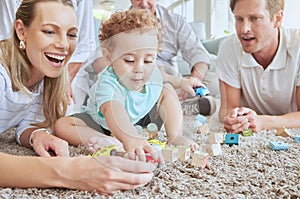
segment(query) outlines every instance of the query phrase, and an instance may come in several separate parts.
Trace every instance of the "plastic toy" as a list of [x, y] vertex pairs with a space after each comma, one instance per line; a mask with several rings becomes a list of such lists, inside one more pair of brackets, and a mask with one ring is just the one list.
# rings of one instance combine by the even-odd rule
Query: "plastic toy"
[[242, 131], [242, 135], [245, 136], [253, 136], [253, 132], [251, 128], [250, 128], [246, 130], [244, 130]]
[[204, 125], [206, 123], [207, 119], [206, 117], [200, 114], [198, 114], [195, 116], [195, 120], [201, 121], [200, 122]]
[[289, 146], [289, 145], [283, 142], [269, 142], [270, 148], [273, 150], [288, 150]]
[[117, 151], [119, 147], [115, 145], [109, 145], [109, 146], [102, 148], [91, 155], [92, 157], [103, 156], [109, 156], [113, 155], [113, 153]]
[[197, 97], [199, 95], [201, 97], [211, 94], [210, 93], [208, 89], [208, 88], [200, 86], [201, 87], [194, 88], [194, 90], [196, 94]]
[[[125, 158], [128, 158], [128, 153], [124, 151], [118, 151], [118, 146], [114, 145], [110, 145], [108, 146], [103, 148], [97, 151], [91, 155], [92, 157], [103, 156], [117, 156]], [[156, 160], [152, 158], [151, 154], [147, 153], [145, 154], [146, 160], [146, 162], [149, 162], [155, 164], [161, 162], [158, 160]]]
[[239, 143], [239, 134], [226, 134], [225, 137], [225, 144], [228, 144], [230, 146], [234, 145], [238, 145]]
[[294, 139], [296, 143], [300, 143], [300, 135], [295, 135]]
[[149, 123], [147, 126], [147, 130], [149, 134], [149, 139], [153, 139], [158, 137], [158, 128], [156, 124], [154, 123]]
[[163, 142], [159, 140], [155, 139], [150, 139], [152, 140], [148, 140], [148, 143], [151, 145], [159, 145], [163, 148], [167, 147], [166, 146], [166, 142]]

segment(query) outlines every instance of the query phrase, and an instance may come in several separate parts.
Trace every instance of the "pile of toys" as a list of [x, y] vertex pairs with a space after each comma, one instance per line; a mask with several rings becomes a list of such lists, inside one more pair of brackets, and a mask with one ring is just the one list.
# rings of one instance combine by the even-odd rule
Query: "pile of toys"
[[[225, 144], [229, 146], [238, 145], [240, 144], [240, 136], [253, 136], [253, 132], [251, 128], [248, 129], [241, 132], [241, 134], [219, 133], [210, 133], [208, 125], [206, 123], [206, 117], [199, 114], [195, 116], [195, 120], [199, 121], [198, 132], [207, 136], [207, 143], [201, 147], [201, 151], [197, 151], [191, 152], [190, 147], [182, 145], [178, 146], [170, 145], [158, 139], [158, 133], [159, 131], [157, 125], [153, 123], [148, 124], [146, 128], [144, 128], [138, 125], [135, 126], [139, 134], [143, 137], [148, 140], [149, 144], [156, 148], [157, 151], [162, 153], [164, 160], [172, 162], [179, 160], [180, 161], [189, 161], [191, 158], [191, 165], [199, 167], [203, 169], [208, 167], [208, 160], [210, 156], [217, 156], [222, 154], [221, 144]], [[119, 151], [118, 147], [114, 145], [110, 145], [100, 150], [95, 152], [92, 156], [120, 156], [128, 159], [128, 154], [123, 151]], [[276, 134], [277, 136], [290, 137], [294, 138], [295, 142], [300, 143], [300, 135], [292, 136], [288, 129], [284, 128], [278, 128]], [[269, 145], [272, 150], [286, 150], [290, 147], [287, 143], [270, 141]], [[154, 160], [151, 156], [151, 154], [146, 154], [146, 161], [156, 164], [159, 163], [158, 160]]]

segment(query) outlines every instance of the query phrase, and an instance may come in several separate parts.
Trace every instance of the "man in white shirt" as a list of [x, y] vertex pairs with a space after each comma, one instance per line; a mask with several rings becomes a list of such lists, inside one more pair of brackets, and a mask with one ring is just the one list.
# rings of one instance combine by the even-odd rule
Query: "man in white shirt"
[[281, 127], [293, 128], [300, 127], [300, 111], [300, 77], [299, 73], [300, 61], [300, 30], [288, 29], [281, 27], [283, 16], [284, 0], [231, 0], [231, 9], [235, 17], [236, 22], [236, 34], [225, 40], [220, 48], [217, 60], [217, 67], [219, 72], [221, 101], [219, 116], [221, 121], [224, 121], [224, 127], [229, 132], [238, 133], [249, 128], [256, 132], [265, 129], [273, 129]]

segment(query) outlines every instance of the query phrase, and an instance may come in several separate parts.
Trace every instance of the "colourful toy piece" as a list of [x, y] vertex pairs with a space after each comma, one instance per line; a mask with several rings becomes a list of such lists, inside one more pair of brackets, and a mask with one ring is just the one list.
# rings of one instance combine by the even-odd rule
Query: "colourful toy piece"
[[296, 143], [300, 143], [300, 135], [295, 135], [294, 139]]
[[270, 148], [273, 150], [288, 150], [289, 146], [289, 145], [283, 142], [269, 142]]
[[228, 146], [237, 145], [239, 144], [239, 134], [226, 134], [225, 137], [225, 144], [230, 145]]
[[253, 136], [253, 132], [251, 128], [250, 128], [246, 130], [244, 130], [242, 131], [242, 135], [245, 136]]
[[208, 89], [208, 88], [200, 86], [200, 87], [195, 88], [194, 90], [196, 94], [197, 97], [199, 95], [201, 97], [211, 94], [210, 93]]
[[201, 121], [200, 122], [204, 125], [206, 123], [207, 119], [206, 117], [200, 114], [198, 114], [195, 116], [195, 120]]
[[147, 126], [147, 130], [149, 134], [149, 139], [153, 139], [158, 137], [158, 128], [156, 124], [154, 123], [149, 123]]
[[152, 145], [159, 145], [163, 148], [167, 147], [166, 146], [166, 142], [163, 142], [159, 140], [155, 139], [150, 139], [152, 140], [148, 140], [148, 143]]
[[[103, 156], [117, 156], [125, 158], [128, 158], [128, 153], [124, 151], [116, 151], [118, 150], [118, 146], [114, 145], [110, 145], [108, 146], [103, 148], [97, 151], [91, 155], [92, 157]], [[155, 164], [161, 162], [158, 160], [153, 159], [150, 153], [146, 153], [145, 155], [146, 159], [146, 162], [149, 162]]]
[[97, 151], [91, 155], [92, 157], [103, 156], [110, 156], [114, 154], [111, 154], [115, 152], [113, 151], [117, 151], [119, 147], [115, 145], [110, 145], [108, 146], [103, 148]]

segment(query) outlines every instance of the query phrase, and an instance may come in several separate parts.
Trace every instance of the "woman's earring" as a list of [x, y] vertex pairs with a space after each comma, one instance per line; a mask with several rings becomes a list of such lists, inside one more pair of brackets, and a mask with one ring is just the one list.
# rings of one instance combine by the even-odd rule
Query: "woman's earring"
[[26, 46], [24, 41], [21, 40], [19, 44], [19, 49], [21, 50], [25, 50]]

